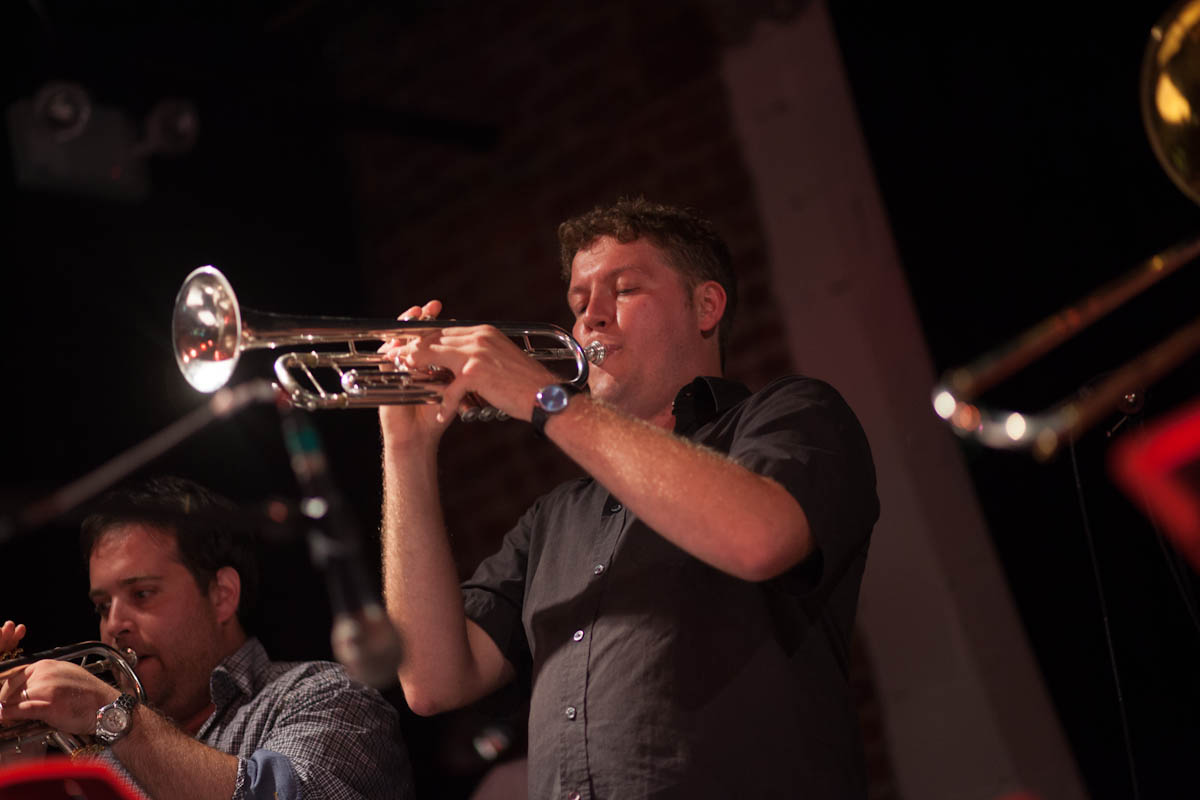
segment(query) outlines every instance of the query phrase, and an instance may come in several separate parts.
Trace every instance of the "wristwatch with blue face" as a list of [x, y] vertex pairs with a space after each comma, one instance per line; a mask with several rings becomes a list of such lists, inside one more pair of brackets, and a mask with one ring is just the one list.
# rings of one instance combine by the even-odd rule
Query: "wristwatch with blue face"
[[531, 417], [531, 423], [538, 434], [544, 436], [544, 427], [550, 416], [561, 412], [568, 407], [571, 395], [575, 393], [574, 387], [563, 384], [551, 384], [539, 390], [535, 396], [535, 401]]
[[132, 725], [134, 710], [137, 704], [137, 700], [133, 695], [125, 693], [119, 696], [115, 701], [104, 706], [98, 710], [96, 728], [94, 735], [97, 740], [106, 745], [111, 745], [127, 734]]

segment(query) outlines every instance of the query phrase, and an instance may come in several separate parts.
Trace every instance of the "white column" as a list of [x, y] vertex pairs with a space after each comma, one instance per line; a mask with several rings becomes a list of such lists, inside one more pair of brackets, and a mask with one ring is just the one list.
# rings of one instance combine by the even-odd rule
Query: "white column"
[[746, 44], [725, 51], [723, 66], [734, 122], [756, 189], [776, 291], [794, 360], [802, 372], [835, 384], [857, 412], [871, 438], [883, 511], [871, 545], [859, 616], [873, 664], [901, 797], [988, 800], [1024, 788], [1047, 800], [1074, 800], [1086, 795], [1022, 629], [957, 445], [929, 407], [933, 370], [870, 165], [825, 3], [812, 1], [791, 23], [761, 23]]

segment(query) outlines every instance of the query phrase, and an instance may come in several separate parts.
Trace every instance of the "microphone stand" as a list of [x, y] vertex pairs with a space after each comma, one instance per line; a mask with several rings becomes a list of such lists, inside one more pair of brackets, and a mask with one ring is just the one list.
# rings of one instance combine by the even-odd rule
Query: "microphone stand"
[[124, 451], [90, 472], [30, 505], [12, 517], [0, 519], [0, 547], [27, 531], [35, 529], [72, 510], [135, 472], [216, 421], [226, 419], [257, 403], [275, 402], [276, 390], [268, 380], [258, 379], [233, 387], [220, 389], [205, 403], [142, 442]]
[[307, 412], [294, 407], [281, 396], [278, 404], [284, 441], [290, 457], [290, 462], [303, 494], [299, 512], [310, 521], [307, 536], [312, 563], [324, 575], [334, 615], [331, 637], [333, 654], [353, 678], [376, 688], [385, 688], [395, 683], [403, 649], [400, 638], [371, 586], [363, 561], [359, 530], [327, 468], [327, 462], [316, 431]]

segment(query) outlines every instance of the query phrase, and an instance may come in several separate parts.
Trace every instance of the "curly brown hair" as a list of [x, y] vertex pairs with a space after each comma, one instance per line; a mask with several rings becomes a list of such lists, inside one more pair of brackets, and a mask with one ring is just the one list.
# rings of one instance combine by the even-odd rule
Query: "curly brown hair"
[[642, 197], [620, 199], [610, 206], [599, 206], [588, 212], [565, 221], [558, 226], [562, 277], [569, 282], [573, 260], [577, 252], [593, 245], [599, 237], [610, 236], [624, 244], [644, 237], [663, 251], [668, 261], [684, 278], [690, 291], [704, 281], [712, 280], [721, 285], [727, 296], [726, 307], [718, 329], [718, 340], [722, 367], [733, 323], [737, 302], [737, 281], [728, 247], [711, 222], [688, 209], [650, 202]]

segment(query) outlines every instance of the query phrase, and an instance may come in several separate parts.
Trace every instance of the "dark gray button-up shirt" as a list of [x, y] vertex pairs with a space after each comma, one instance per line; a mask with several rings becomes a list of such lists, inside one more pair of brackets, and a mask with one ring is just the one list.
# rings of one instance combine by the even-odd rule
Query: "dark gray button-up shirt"
[[742, 386], [716, 378], [697, 379], [676, 398], [677, 433], [721, 452], [786, 487], [803, 507], [819, 550], [784, 575], [761, 584], [740, 580], [698, 561], [648, 528], [592, 478], [566, 483], [539, 500], [508, 533], [501, 550], [483, 563], [463, 588], [467, 614], [487, 631], [530, 687], [529, 792], [535, 798], [837, 798], [865, 796], [865, 780], [855, 712], [846, 681], [849, 642], [870, 532], [879, 513], [874, 470], [866, 439], [855, 416], [834, 389], [818, 380], [789, 376], [752, 395]]

